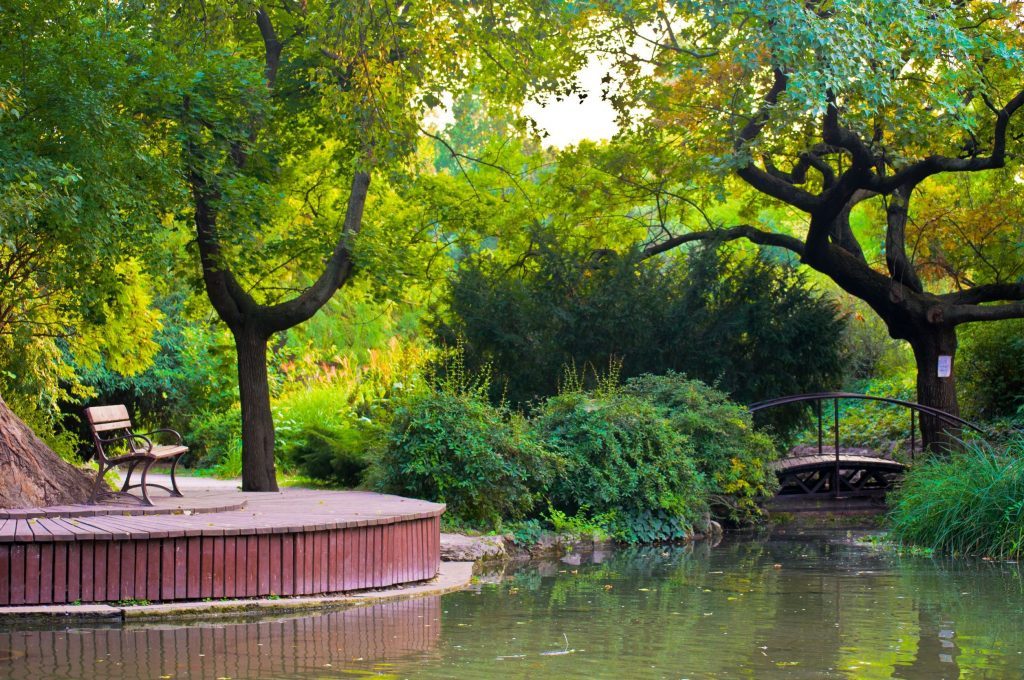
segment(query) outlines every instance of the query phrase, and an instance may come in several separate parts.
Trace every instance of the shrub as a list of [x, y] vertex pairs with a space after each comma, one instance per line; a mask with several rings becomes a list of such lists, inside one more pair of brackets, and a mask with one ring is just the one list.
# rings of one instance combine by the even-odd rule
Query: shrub
[[603, 389], [593, 393], [571, 392], [549, 399], [540, 408], [532, 424], [538, 435], [558, 458], [560, 469], [549, 490], [552, 507], [568, 516], [579, 516], [582, 512], [604, 517], [615, 537], [628, 541], [679, 539], [700, 518], [706, 507], [706, 492], [703, 479], [691, 458], [692, 446], [686, 437], [676, 432], [654, 406], [639, 398], [616, 390]]
[[961, 346], [958, 358], [958, 368], [962, 382], [960, 392], [963, 396], [964, 410], [970, 417], [985, 420], [997, 418], [1015, 418], [1024, 423], [1024, 319], [1015, 319], [1003, 321], [968, 325], [960, 334]]
[[218, 476], [225, 477], [235, 477], [241, 475], [241, 452], [242, 448], [240, 408], [237, 404], [224, 411], [199, 412], [192, 420], [191, 429], [183, 432], [185, 442], [190, 448], [190, 453], [197, 452], [195, 467], [208, 469]]
[[478, 392], [436, 390], [414, 396], [397, 408], [376, 470], [376, 485], [383, 491], [446, 503], [451, 514], [462, 520], [492, 527], [500, 526], [502, 520], [525, 517], [535, 506], [549, 476], [549, 457], [528, 430], [522, 417], [493, 406]]
[[[276, 402], [274, 408], [276, 456], [284, 468], [294, 468], [310, 478], [342, 486], [357, 486], [370, 462], [370, 452], [383, 436], [386, 427], [354, 412], [349, 395], [343, 385], [319, 384], [303, 389], [298, 389], [283, 395]], [[372, 409], [386, 424], [388, 416], [384, 408]]]
[[291, 450], [291, 459], [303, 474], [316, 480], [321, 480], [347, 487], [354, 487], [360, 484], [371, 460], [370, 453], [378, 442], [379, 431], [357, 419], [350, 427], [332, 428], [315, 424], [305, 429], [303, 439]]
[[653, 404], [668, 421], [672, 429], [688, 438], [697, 468], [706, 478], [711, 496], [712, 508], [718, 516], [739, 523], [750, 522], [760, 515], [756, 500], [772, 495], [777, 487], [776, 476], [766, 465], [779, 455], [770, 437], [754, 429], [750, 414], [746, 408], [730, 400], [724, 393], [697, 380], [691, 380], [680, 374], [670, 372], [664, 376], [645, 375], [629, 380], [625, 387], [628, 392]]
[[968, 442], [963, 450], [946, 457], [932, 457], [909, 471], [890, 511], [891, 537], [898, 542], [930, 548], [947, 553], [1018, 558], [1024, 555], [1024, 436], [1019, 435], [1007, 445], [999, 448], [980, 442]]
[[[640, 261], [633, 255], [580, 253], [539, 233], [534, 250], [516, 269], [494, 258], [479, 255], [461, 263], [450, 289], [449, 316], [436, 329], [443, 340], [465, 339], [469, 364], [493, 363], [496, 387], [492, 396], [523, 404], [558, 393], [565, 366], [604, 367], [613, 356], [621, 359], [624, 377], [675, 370], [713, 383], [743, 403], [776, 396], [825, 389], [837, 385], [841, 374], [840, 350], [843, 322], [834, 303], [812, 289], [804, 276], [786, 264], [743, 253], [735, 248], [696, 248], [691, 251]], [[790, 429], [795, 423], [782, 412], [771, 412], [780, 431]]]

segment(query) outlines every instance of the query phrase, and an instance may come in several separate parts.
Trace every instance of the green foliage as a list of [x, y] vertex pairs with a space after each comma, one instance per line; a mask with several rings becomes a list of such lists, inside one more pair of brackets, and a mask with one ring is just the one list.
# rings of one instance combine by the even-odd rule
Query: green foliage
[[378, 430], [357, 420], [345, 428], [335, 428], [315, 423], [304, 428], [301, 439], [282, 454], [304, 474], [316, 480], [324, 480], [348, 487], [358, 486], [370, 462], [369, 454], [380, 435]]
[[754, 429], [750, 414], [745, 407], [730, 401], [724, 393], [701, 382], [672, 372], [662, 376], [646, 375], [630, 379], [624, 387], [628, 392], [654, 405], [667, 420], [674, 431], [687, 437], [691, 445], [694, 462], [707, 481], [713, 509], [717, 515], [734, 522], [745, 523], [756, 520], [761, 514], [757, 504], [758, 500], [773, 495], [777, 484], [776, 476], [766, 465], [779, 455], [771, 438]]
[[865, 303], [850, 296], [842, 296], [840, 299], [847, 321], [843, 330], [841, 348], [841, 362], [844, 372], [844, 385], [855, 385], [857, 390], [865, 383], [888, 376], [910, 374], [915, 370], [913, 354], [907, 343], [891, 338], [884, 323]]
[[[612, 358], [620, 359], [624, 377], [676, 370], [714, 384], [739, 401], [751, 402], [767, 397], [832, 387], [840, 377], [839, 340], [843, 326], [832, 303], [813, 291], [790, 266], [730, 249], [696, 249], [683, 258], [665, 258], [639, 262], [632, 257], [605, 253], [598, 257], [575, 251], [538, 234], [533, 256], [513, 272], [494, 258], [475, 257], [462, 263], [451, 286], [450, 319], [438, 329], [443, 338], [464, 338], [470, 364], [492, 363], [496, 374], [495, 392], [518, 404], [554, 394], [566, 379], [564, 367], [606, 367]], [[792, 427], [793, 419], [774, 422], [781, 429]]]
[[612, 513], [608, 523], [608, 528], [616, 539], [629, 544], [638, 544], [662, 542], [674, 542], [686, 540], [692, 533], [692, 522], [664, 510], [643, 509]]
[[[90, 365], [77, 364], [76, 368], [82, 384], [92, 392], [90, 402], [94, 404], [125, 403], [137, 421], [158, 427], [172, 427], [186, 434], [192, 430], [192, 419], [205, 419], [204, 411], [223, 412], [236, 402], [237, 378], [230, 335], [204, 320], [199, 320], [189, 310], [190, 299], [186, 291], [179, 289], [156, 302], [165, 320], [153, 339], [158, 346], [151, 365], [143, 371], [128, 376], [117, 370], [104, 359]], [[201, 458], [207, 456], [202, 442], [193, 442], [200, 447], [194, 454]]]
[[102, 357], [120, 373], [135, 373], [148, 365], [156, 348], [150, 337], [160, 326], [160, 316], [150, 305], [152, 280], [146, 263], [160, 223], [158, 207], [176, 200], [171, 165], [159, 146], [159, 132], [149, 127], [142, 112], [152, 106], [154, 54], [147, 40], [134, 30], [136, 25], [105, 3], [88, 0], [69, 12], [50, 2], [36, 2], [5, 6], [0, 16], [0, 101], [0, 319], [0, 370], [17, 375], [9, 387], [38, 398], [46, 410], [55, 411], [55, 400], [87, 395], [70, 368], [69, 356], [88, 364]]
[[[840, 446], [864, 447], [900, 458], [906, 456], [910, 449], [910, 412], [906, 407], [873, 400], [844, 400], [839, 403], [840, 417]], [[854, 391], [868, 395], [915, 402], [915, 377], [912, 369], [897, 374], [879, 378], [855, 386]], [[830, 401], [822, 402], [823, 433], [825, 446], [829, 446], [833, 436], [834, 413]], [[817, 445], [817, 420], [796, 436], [796, 443], [804, 445]], [[920, 436], [918, 432], [916, 446], [920, 447]]]
[[358, 486], [369, 463], [371, 451], [382, 437], [388, 422], [385, 409], [373, 409], [374, 415], [382, 415], [383, 424], [355, 412], [344, 382], [337, 380], [327, 384], [316, 385], [284, 395], [275, 403], [275, 422], [276, 454], [285, 469], [295, 467], [303, 474], [314, 479], [346, 486]]
[[222, 477], [238, 477], [241, 473], [241, 452], [242, 448], [240, 407], [236, 404], [224, 411], [199, 411], [191, 421], [189, 430], [182, 433], [194, 456], [195, 466], [201, 468], [211, 468], [214, 473]]
[[692, 445], [686, 437], [676, 432], [653, 405], [641, 399], [619, 391], [603, 390], [595, 393], [572, 392], [553, 397], [540, 406], [532, 423], [537, 435], [560, 460], [559, 472], [551, 483], [549, 497], [554, 508], [572, 517], [583, 511], [627, 521], [640, 521], [648, 513], [678, 520], [681, 527], [688, 527], [697, 521], [706, 508], [705, 484], [692, 459]]
[[969, 417], [984, 420], [1002, 417], [1015, 417], [1024, 426], [1024, 319], [1002, 321], [965, 326], [960, 334], [961, 345], [958, 353], [957, 366], [960, 376], [960, 392], [963, 396], [964, 411]]
[[1019, 435], [1003, 447], [998, 448], [979, 442], [968, 443], [963, 450], [948, 457], [934, 457], [916, 466], [908, 472], [890, 512], [891, 536], [896, 541], [960, 555], [978, 555], [1019, 559], [1024, 553], [1024, 437]]
[[614, 519], [614, 515], [599, 516], [592, 518], [588, 515], [587, 508], [583, 508], [575, 515], [571, 516], [549, 505], [547, 518], [553, 529], [557, 534], [570, 536], [577, 539], [605, 540], [609, 538], [608, 526]]
[[529, 430], [522, 416], [493, 406], [486, 400], [487, 382], [460, 372], [459, 360], [448, 362], [450, 368], [440, 377], [434, 376], [431, 391], [413, 395], [396, 408], [383, 451], [377, 464], [376, 483], [380, 490], [446, 503], [451, 514], [460, 519], [488, 526], [500, 526], [503, 519], [517, 519], [525, 516], [534, 508], [551, 473], [551, 458]]

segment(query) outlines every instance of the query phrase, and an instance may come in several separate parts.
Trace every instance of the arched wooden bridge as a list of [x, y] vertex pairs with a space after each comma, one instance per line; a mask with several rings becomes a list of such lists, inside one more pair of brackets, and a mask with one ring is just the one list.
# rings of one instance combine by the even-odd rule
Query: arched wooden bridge
[[[921, 415], [933, 417], [958, 430], [968, 429], [983, 434], [979, 427], [959, 417], [936, 408], [904, 400], [847, 392], [820, 392], [781, 397], [752, 404], [748, 407], [751, 413], [794, 404], [810, 404], [816, 413], [817, 423], [817, 447], [776, 461], [772, 465], [779, 479], [780, 488], [776, 496], [802, 496], [810, 498], [859, 498], [883, 496], [898, 483], [907, 467], [907, 463], [890, 459], [867, 449], [841, 448], [841, 420], [839, 402], [845, 400], [878, 401], [906, 408], [909, 412], [909, 449], [908, 462], [912, 463], [917, 451], [917, 425]], [[832, 402], [831, 442], [825, 446], [825, 423], [822, 406], [826, 402]]]

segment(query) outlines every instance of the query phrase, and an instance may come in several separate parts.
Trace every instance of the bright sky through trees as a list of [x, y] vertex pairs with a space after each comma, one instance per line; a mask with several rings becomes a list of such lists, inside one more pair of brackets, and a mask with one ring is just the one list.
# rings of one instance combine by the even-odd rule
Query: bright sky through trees
[[579, 78], [581, 86], [589, 95], [581, 102], [575, 95], [557, 102], [553, 100], [545, 103], [529, 102], [523, 108], [524, 114], [532, 118], [542, 130], [549, 135], [543, 139], [545, 146], [563, 147], [575, 144], [586, 139], [597, 141], [610, 138], [617, 130], [614, 110], [611, 103], [601, 98], [601, 80], [608, 67], [593, 58], [588, 65], [580, 71]]

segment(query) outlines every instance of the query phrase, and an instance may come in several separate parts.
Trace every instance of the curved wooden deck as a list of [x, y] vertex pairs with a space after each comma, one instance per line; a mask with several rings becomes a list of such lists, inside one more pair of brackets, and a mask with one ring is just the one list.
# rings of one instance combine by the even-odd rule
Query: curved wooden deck
[[197, 599], [307, 595], [382, 587], [433, 578], [440, 563], [440, 520], [444, 505], [368, 492], [289, 489], [278, 493], [212, 492], [182, 499], [162, 499], [156, 508], [113, 506], [72, 506], [33, 512], [35, 517], [9, 510], [0, 521], [0, 606], [132, 600], [167, 601]]

